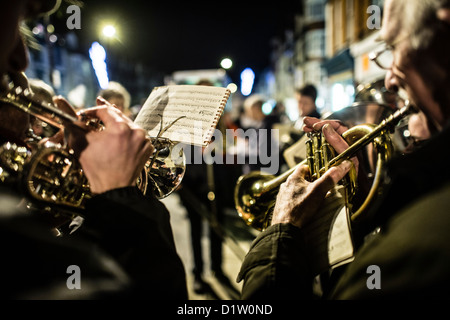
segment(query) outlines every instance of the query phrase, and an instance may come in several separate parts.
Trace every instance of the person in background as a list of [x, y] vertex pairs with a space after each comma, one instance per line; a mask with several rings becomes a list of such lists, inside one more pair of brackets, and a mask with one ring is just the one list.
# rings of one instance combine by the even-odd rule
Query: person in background
[[298, 103], [299, 117], [297, 121], [295, 122], [294, 127], [300, 130], [303, 126], [303, 119], [306, 117], [310, 117], [321, 118], [321, 114], [319, 112], [317, 108], [316, 102], [318, 95], [317, 89], [314, 85], [308, 84], [301, 88], [296, 91], [296, 98]]
[[107, 88], [103, 89], [98, 92], [98, 96], [102, 97], [107, 101], [115, 106], [128, 117], [131, 118], [133, 117], [133, 113], [130, 109], [131, 98], [129, 93], [123, 85], [119, 83], [114, 81], [110, 81]]
[[[247, 174], [253, 171], [263, 170], [267, 164], [262, 164], [260, 160], [259, 154], [262, 149], [266, 150], [267, 156], [271, 159], [277, 158], [278, 164], [280, 163], [279, 158], [279, 153], [277, 148], [273, 148], [272, 143], [278, 143], [278, 141], [274, 141], [275, 138], [272, 134], [272, 130], [275, 124], [279, 122], [279, 117], [272, 115], [269, 116], [264, 114], [263, 110], [263, 106], [266, 100], [261, 94], [253, 94], [244, 100], [242, 115], [236, 120], [236, 127], [243, 130], [244, 137], [237, 135], [237, 140], [245, 139], [244, 143], [237, 142], [236, 154], [242, 153], [245, 154], [246, 161], [242, 166], [242, 173]], [[254, 130], [259, 143], [253, 144], [248, 141], [249, 132]], [[249, 159], [253, 158], [257, 159], [256, 163], [250, 163]], [[276, 154], [272, 154], [272, 149], [276, 149]], [[277, 172], [269, 172], [272, 174], [276, 174], [280, 168], [278, 166]]]
[[[296, 90], [295, 97], [297, 101], [299, 115], [296, 121], [291, 122], [288, 128], [284, 134], [280, 142], [280, 154], [283, 155], [287, 150], [300, 141], [302, 144], [301, 139], [304, 138], [303, 123], [305, 117], [312, 117], [321, 118], [321, 114], [319, 112], [317, 108], [316, 102], [318, 93], [316, 87], [310, 84], [308, 84]], [[281, 157], [281, 164], [284, 169], [283, 171], [288, 170], [286, 159], [283, 157]], [[303, 159], [306, 155], [302, 154]]]

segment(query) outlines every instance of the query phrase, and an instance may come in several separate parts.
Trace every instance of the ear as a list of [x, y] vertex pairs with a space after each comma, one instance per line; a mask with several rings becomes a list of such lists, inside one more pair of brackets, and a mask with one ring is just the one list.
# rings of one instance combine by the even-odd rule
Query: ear
[[450, 8], [442, 8], [438, 10], [436, 14], [439, 20], [445, 22], [450, 25]]

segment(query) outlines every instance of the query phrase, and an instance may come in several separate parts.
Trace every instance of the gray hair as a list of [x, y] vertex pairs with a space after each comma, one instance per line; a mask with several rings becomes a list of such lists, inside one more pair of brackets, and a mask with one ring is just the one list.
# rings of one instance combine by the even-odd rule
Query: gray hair
[[440, 8], [450, 8], [450, 0], [395, 0], [396, 5], [395, 12], [403, 17], [401, 24], [403, 29], [408, 31], [410, 38], [410, 42], [412, 49], [417, 50], [424, 49], [428, 47], [433, 39], [439, 20], [437, 17], [437, 13]]
[[394, 0], [396, 6], [393, 13], [403, 18], [400, 23], [400, 27], [406, 31], [403, 33], [409, 36], [410, 44], [411, 48], [410, 55], [412, 62], [431, 91], [433, 99], [441, 106], [441, 110], [447, 119], [450, 119], [450, 94], [447, 87], [450, 83], [450, 25], [445, 21], [441, 21], [438, 17], [438, 10], [444, 8], [450, 8], [450, 0]]

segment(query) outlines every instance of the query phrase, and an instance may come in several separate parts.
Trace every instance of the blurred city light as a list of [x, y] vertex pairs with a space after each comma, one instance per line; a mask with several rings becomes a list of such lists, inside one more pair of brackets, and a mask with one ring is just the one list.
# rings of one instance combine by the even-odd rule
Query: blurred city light
[[89, 51], [89, 55], [96, 75], [100, 86], [102, 89], [106, 89], [108, 85], [109, 81], [107, 69], [106, 58], [106, 50], [97, 42], [93, 42]]
[[110, 38], [114, 37], [116, 34], [116, 28], [112, 25], [107, 25], [103, 27], [102, 32], [105, 37]]
[[55, 35], [53, 34], [49, 36], [49, 41], [52, 43], [56, 43], [58, 39], [59, 38]]
[[277, 102], [273, 99], [269, 99], [268, 101], [263, 104], [262, 108], [262, 112], [266, 115], [270, 115], [275, 107], [276, 103]]
[[50, 34], [55, 32], [55, 28], [52, 24], [48, 24], [50, 25], [47, 25], [47, 32], [50, 33]]
[[332, 86], [332, 110], [334, 111], [338, 111], [348, 106], [352, 103], [352, 101], [354, 98], [354, 92], [355, 94], [354, 87], [351, 85], [346, 85], [341, 83], [337, 83]]
[[227, 88], [229, 89], [231, 93], [235, 93], [236, 92], [238, 88], [236, 84], [235, 83], [232, 83], [228, 84]]
[[283, 102], [285, 106], [286, 112], [286, 113], [291, 121], [295, 121], [298, 120], [299, 116], [300, 116], [298, 106], [298, 101], [294, 98], [285, 98]]
[[251, 68], [247, 68], [242, 71], [241, 76], [241, 91], [242, 95], [246, 96], [250, 95], [253, 89], [253, 86], [255, 78], [255, 74]]
[[224, 58], [221, 62], [221, 67], [227, 70], [231, 68], [233, 64], [232, 60], [228, 58]]
[[35, 35], [40, 35], [44, 33], [44, 26], [42, 24], [38, 24], [32, 29], [32, 33]]

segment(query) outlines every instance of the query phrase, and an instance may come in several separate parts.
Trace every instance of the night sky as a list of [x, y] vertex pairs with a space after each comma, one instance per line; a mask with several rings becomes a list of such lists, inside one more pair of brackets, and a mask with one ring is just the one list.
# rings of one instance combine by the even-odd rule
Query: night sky
[[[241, 72], [245, 67], [252, 67], [257, 73], [269, 65], [270, 57], [271, 39], [278, 36], [282, 38], [286, 29], [292, 29], [294, 25], [294, 13], [299, 11], [299, 0], [285, 0], [277, 2], [249, 1], [184, 1], [93, 0], [86, 0], [82, 12], [81, 30], [77, 31], [83, 45], [99, 39], [99, 25], [106, 20], [115, 24], [118, 31], [118, 40], [110, 43], [109, 48], [113, 54], [128, 61], [138, 61], [155, 70], [166, 73], [170, 73], [177, 70], [210, 69], [219, 68], [221, 60], [225, 57], [232, 58], [234, 65], [230, 72], [236, 74]], [[277, 7], [277, 3], [283, 4]]]

